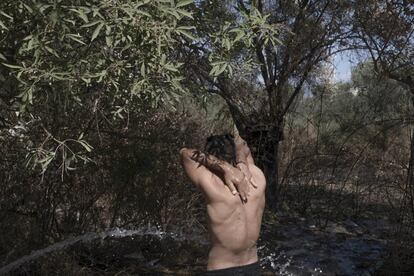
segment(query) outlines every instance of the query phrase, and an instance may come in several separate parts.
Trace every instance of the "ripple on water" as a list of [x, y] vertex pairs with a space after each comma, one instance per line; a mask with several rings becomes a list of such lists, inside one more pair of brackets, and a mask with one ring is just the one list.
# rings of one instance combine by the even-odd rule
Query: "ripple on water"
[[[370, 234], [360, 234], [367, 232], [356, 223], [348, 221], [342, 225], [333, 224], [324, 231], [301, 222], [297, 224], [291, 223], [274, 226], [270, 229], [264, 229], [258, 244], [259, 253], [262, 267], [279, 275], [363, 275], [375, 271], [381, 263], [385, 250], [385, 242]], [[208, 242], [205, 235], [202, 231], [196, 231], [192, 234], [180, 232], [180, 228], [170, 231], [163, 231], [156, 227], [143, 227], [135, 229], [124, 229], [118, 228], [100, 233], [88, 233], [76, 237], [72, 237], [31, 253], [1, 268], [0, 274], [5, 274], [51, 253], [66, 250], [75, 245], [89, 244], [93, 255], [99, 252], [95, 258], [100, 258], [110, 266], [125, 266], [138, 262], [149, 269], [162, 268], [171, 271], [178, 269], [188, 270], [195, 266], [204, 267], [208, 248]]]

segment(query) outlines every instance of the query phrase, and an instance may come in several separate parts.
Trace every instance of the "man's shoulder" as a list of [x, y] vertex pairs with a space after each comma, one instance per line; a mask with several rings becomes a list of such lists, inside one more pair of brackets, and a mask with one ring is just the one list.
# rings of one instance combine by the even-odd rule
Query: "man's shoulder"
[[255, 165], [249, 165], [249, 169], [251, 173], [253, 178], [260, 184], [266, 185], [266, 180], [265, 176], [263, 172], [260, 168]]

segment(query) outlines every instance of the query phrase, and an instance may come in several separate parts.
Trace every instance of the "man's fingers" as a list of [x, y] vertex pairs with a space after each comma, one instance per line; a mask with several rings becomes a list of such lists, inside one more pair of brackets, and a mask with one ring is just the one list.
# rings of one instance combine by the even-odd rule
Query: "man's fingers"
[[252, 177], [250, 177], [249, 179], [248, 177], [248, 181], [249, 187], [251, 185], [255, 188], [257, 188], [257, 186], [254, 182]]
[[248, 182], [247, 178], [244, 178], [244, 180], [239, 187], [239, 191], [241, 195], [243, 200], [246, 201], [247, 201], [247, 197], [249, 193], [250, 189], [249, 184], [249, 180]]
[[250, 193], [250, 186], [251, 180], [248, 179], [250, 178], [245, 178], [246, 192], [248, 196]]
[[234, 195], [238, 194], [237, 193], [237, 190], [233, 183], [230, 181], [226, 181], [226, 184], [232, 193]]
[[241, 198], [243, 203], [247, 202], [247, 197], [245, 192], [240, 192], [240, 196]]
[[250, 183], [256, 190], [258, 188], [257, 184], [254, 182], [253, 178], [250, 179]]
[[248, 184], [250, 184], [255, 188], [257, 188], [257, 185], [253, 182], [253, 178], [252, 175], [248, 169], [244, 170], [243, 173], [244, 173], [247, 180]]

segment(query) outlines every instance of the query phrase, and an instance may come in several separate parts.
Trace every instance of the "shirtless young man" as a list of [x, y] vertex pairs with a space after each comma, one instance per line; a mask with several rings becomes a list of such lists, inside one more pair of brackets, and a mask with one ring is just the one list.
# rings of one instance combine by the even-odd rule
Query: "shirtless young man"
[[184, 148], [179, 151], [184, 169], [191, 180], [203, 193], [206, 199], [211, 245], [209, 255], [206, 275], [260, 275], [260, 268], [258, 260], [256, 244], [260, 233], [261, 223], [265, 202], [265, 178], [261, 170], [255, 165], [247, 144], [238, 136], [236, 140], [231, 134], [211, 136], [207, 140], [204, 153], [197, 150]]

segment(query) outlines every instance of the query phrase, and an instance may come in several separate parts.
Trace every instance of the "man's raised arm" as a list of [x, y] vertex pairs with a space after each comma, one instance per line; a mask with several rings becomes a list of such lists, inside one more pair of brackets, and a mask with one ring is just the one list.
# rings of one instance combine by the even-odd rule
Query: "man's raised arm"
[[183, 165], [187, 174], [193, 182], [197, 183], [201, 183], [203, 181], [200, 178], [200, 167], [202, 166], [206, 168], [210, 171], [219, 176], [222, 176], [224, 182], [229, 188], [233, 195], [240, 194], [242, 200], [247, 201], [248, 189], [249, 189], [248, 184], [244, 175], [240, 170], [234, 167], [227, 162], [209, 154], [206, 154], [198, 150], [184, 148], [179, 151], [181, 156]]
[[244, 174], [250, 183], [255, 188], [257, 188], [257, 186], [253, 181], [252, 176], [249, 169], [249, 166], [255, 165], [254, 162], [250, 149], [244, 139], [243, 140], [237, 132], [235, 137], [236, 157], [236, 162], [237, 166]]

